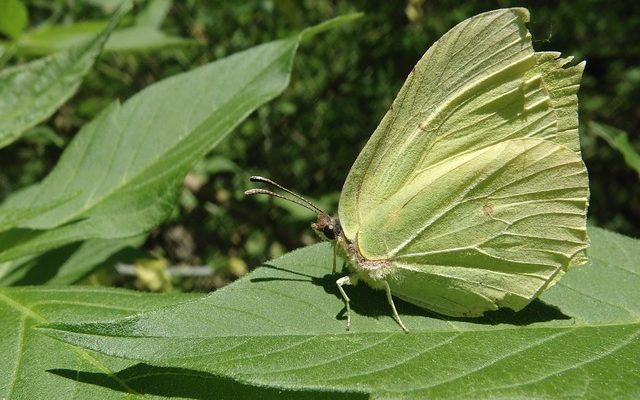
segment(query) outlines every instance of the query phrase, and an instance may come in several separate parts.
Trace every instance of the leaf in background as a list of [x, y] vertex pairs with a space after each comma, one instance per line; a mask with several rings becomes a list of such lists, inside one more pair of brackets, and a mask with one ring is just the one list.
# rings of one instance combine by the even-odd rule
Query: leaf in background
[[34, 126], [47, 118], [75, 93], [81, 83], [84, 76], [93, 65], [110, 33], [120, 20], [125, 10], [121, 8], [111, 19], [104, 29], [89, 42], [84, 44], [23, 65], [0, 70], [0, 148], [8, 145], [19, 138], [24, 131]]
[[43, 146], [50, 145], [60, 148], [63, 148], [65, 144], [65, 139], [56, 133], [50, 126], [41, 125], [25, 131], [22, 137], [25, 141], [38, 144]]
[[622, 154], [627, 165], [638, 173], [640, 178], [640, 155], [633, 147], [629, 140], [626, 132], [619, 129], [592, 121], [589, 121], [588, 126], [592, 132], [603, 139], [612, 147]]
[[104, 21], [98, 21], [96, 22], [78, 22], [67, 25], [43, 25], [34, 30], [26, 32], [22, 35], [17, 45], [16, 51], [18, 54], [35, 56], [44, 55], [65, 50], [73, 46], [78, 46], [84, 44], [104, 28], [108, 22]]
[[92, 121], [83, 127], [66, 149], [56, 167], [41, 183], [11, 197], [0, 208], [20, 207], [37, 207], [47, 198], [64, 193], [80, 193], [76, 198], [24, 225], [21, 232], [8, 231], [0, 235], [0, 262], [48, 250], [72, 242], [94, 238], [121, 238], [141, 234], [163, 221], [174, 207], [183, 179], [190, 169], [256, 108], [280, 94], [288, 84], [293, 61], [299, 42], [325, 28], [349, 21], [356, 16], [352, 15], [339, 18], [304, 31], [296, 37], [264, 44], [154, 84], [134, 96], [123, 104], [113, 103]]
[[118, 262], [134, 262], [145, 253], [135, 249], [144, 243], [146, 235], [117, 239], [94, 239], [83, 242], [70, 244], [26, 260], [9, 261], [12, 265], [0, 266], [0, 286], [18, 286], [42, 284], [61, 286], [76, 283], [95, 270], [103, 266], [110, 266]]
[[[85, 42], [106, 25], [102, 20], [94, 22], [80, 22], [69, 25], [59, 26], [49, 26], [24, 34], [17, 46], [16, 52], [25, 55], [44, 55], [67, 49], [72, 46], [78, 46]], [[193, 44], [193, 40], [168, 35], [153, 26], [139, 25], [120, 29], [114, 32], [104, 47], [104, 52], [142, 51], [172, 46]]]
[[135, 26], [115, 31], [111, 38], [104, 49], [109, 52], [135, 51], [140, 50], [149, 50], [181, 45], [190, 45], [196, 43], [192, 40], [168, 35], [154, 27], [150, 26]]
[[233, 173], [241, 171], [241, 168], [234, 162], [226, 156], [218, 155], [214, 155], [216, 156], [209, 157], [205, 159], [196, 166], [196, 172], [202, 175], [213, 175], [223, 173]]
[[[112, 33], [103, 50], [107, 52], [136, 51], [162, 48], [172, 46], [194, 44], [193, 40], [165, 34], [159, 28], [171, 6], [171, 0], [153, 0], [148, 2], [148, 6], [137, 15], [134, 26], [120, 29]], [[26, 33], [22, 36], [17, 44], [16, 52], [28, 55], [43, 55], [66, 49], [71, 46], [82, 44], [104, 28], [106, 21], [84, 21], [65, 25], [48, 25]]]
[[146, 8], [137, 14], [135, 25], [144, 26], [148, 26], [158, 28], [161, 26], [172, 6], [173, 0], [149, 0]]
[[[111, 12], [121, 4], [122, 0], [85, 0], [84, 3], [95, 7], [99, 7], [102, 11], [107, 12]], [[136, 0], [137, 3], [141, 0]], [[154, 0], [149, 0], [152, 1]]]
[[[114, 371], [139, 370], [155, 376], [170, 373], [159, 370], [154, 371], [132, 362], [120, 360], [78, 349], [73, 351], [57, 342], [35, 331], [33, 327], [52, 321], [76, 322], [90, 320], [105, 320], [123, 317], [148, 310], [198, 298], [198, 295], [175, 294], [156, 295], [122, 290], [90, 288], [57, 288], [0, 288], [0, 318], [1, 323], [0, 348], [2, 363], [0, 370], [0, 399], [69, 399], [72, 393], [83, 392], [80, 398], [109, 399], [131, 398], [129, 393], [136, 393], [129, 385], [144, 385], [144, 376], [139, 377], [142, 382], [129, 382], [126, 372], [117, 375]], [[80, 377], [75, 375], [68, 379], [68, 369], [60, 369], [61, 364], [74, 370], [87, 371], [81, 377], [89, 381], [93, 378], [94, 384], [81, 383], [73, 380]], [[147, 386], [146, 390], [152, 392], [154, 388]], [[185, 376], [188, 371], [181, 371]]]
[[28, 12], [23, 3], [19, 0], [2, 0], [0, 3], [0, 33], [4, 34], [15, 40], [22, 33], [28, 22]]
[[56, 199], [42, 202], [40, 206], [36, 207], [22, 208], [17, 208], [6, 207], [0, 208], [0, 234], [16, 227], [23, 223], [59, 206], [72, 199], [74, 195], [61, 195]]
[[640, 297], [637, 289], [640, 285], [640, 241], [595, 228], [591, 228], [590, 256], [593, 264], [571, 272], [538, 300], [519, 313], [501, 310], [480, 319], [444, 319], [406, 303], [398, 302], [401, 317], [412, 330], [408, 335], [400, 331], [388, 312], [384, 293], [361, 286], [349, 291], [355, 313], [353, 331], [346, 333], [342, 319], [343, 303], [335, 286], [336, 276], [330, 276], [332, 252], [328, 244], [311, 246], [285, 255], [208, 297], [123, 319], [104, 323], [56, 324], [44, 329], [47, 334], [69, 343], [104, 354], [136, 360], [167, 368], [189, 368], [255, 385], [302, 390], [352, 391], [371, 394], [376, 398], [430, 398], [461, 397], [511, 398], [540, 397], [637, 398], [640, 394], [637, 378], [640, 369]]

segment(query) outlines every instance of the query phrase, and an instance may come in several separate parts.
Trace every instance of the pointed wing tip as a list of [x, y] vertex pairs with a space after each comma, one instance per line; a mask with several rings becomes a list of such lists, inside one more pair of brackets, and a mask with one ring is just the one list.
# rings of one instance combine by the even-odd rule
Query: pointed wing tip
[[585, 70], [587, 62], [586, 60], [583, 60], [575, 66], [578, 70], [579, 68], [580, 72], [583, 72]]
[[517, 15], [522, 19], [524, 23], [528, 23], [530, 20], [530, 13], [528, 9], [523, 7], [513, 7], [515, 8], [510, 8], [511, 11]]
[[530, 13], [528, 9], [523, 7], [514, 7], [510, 8], [503, 8], [489, 11], [473, 16], [467, 19], [482, 18], [493, 14], [505, 14], [510, 12], [516, 15], [522, 22], [526, 24], [530, 21]]

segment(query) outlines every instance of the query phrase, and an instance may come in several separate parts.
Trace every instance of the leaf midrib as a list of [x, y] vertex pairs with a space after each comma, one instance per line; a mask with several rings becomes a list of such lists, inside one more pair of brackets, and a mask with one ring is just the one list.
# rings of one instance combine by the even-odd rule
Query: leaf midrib
[[[355, 337], [383, 335], [405, 335], [405, 332], [376, 331], [358, 332], [350, 331], [331, 333], [327, 332], [323, 333], [303, 333], [263, 334], [247, 335], [239, 334], [235, 335], [203, 336], [170, 336], [142, 335], [119, 335], [104, 333], [99, 333], [87, 332], [64, 329], [64, 325], [59, 325], [54, 323], [49, 326], [44, 326], [36, 329], [47, 332], [60, 332], [64, 334], [101, 337], [117, 339], [169, 339], [192, 340], [210, 340], [236, 338], [241, 339], [264, 338], [302, 338], [309, 337], [318, 338], [351, 335]], [[640, 328], [640, 317], [636, 320], [587, 324], [578, 324], [563, 326], [559, 325], [555, 326], [517, 326], [494, 328], [451, 330], [445, 329], [423, 330], [411, 330], [407, 335], [414, 335], [440, 333], [445, 333], [459, 335], [479, 333], [512, 331], [513, 330], [547, 330], [551, 331], [556, 330], [571, 330], [588, 329], [606, 327], [624, 327], [638, 325]]]

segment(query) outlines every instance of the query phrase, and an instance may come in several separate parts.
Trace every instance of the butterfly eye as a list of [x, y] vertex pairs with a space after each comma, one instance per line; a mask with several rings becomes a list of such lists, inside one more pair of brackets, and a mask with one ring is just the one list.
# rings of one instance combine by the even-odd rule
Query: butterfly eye
[[322, 230], [322, 231], [326, 238], [330, 240], [334, 240], [336, 238], [335, 229], [333, 225], [326, 225]]

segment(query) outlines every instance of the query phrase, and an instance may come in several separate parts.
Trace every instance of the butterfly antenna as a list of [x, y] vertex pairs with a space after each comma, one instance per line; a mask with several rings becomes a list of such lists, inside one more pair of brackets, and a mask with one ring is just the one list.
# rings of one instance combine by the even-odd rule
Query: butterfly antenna
[[264, 189], [252, 189], [245, 191], [245, 195], [250, 195], [263, 194], [287, 200], [299, 205], [319, 214], [328, 215], [327, 213], [303, 197], [268, 178], [257, 176], [251, 176], [249, 181], [269, 184], [284, 191], [289, 194], [295, 197], [297, 199], [292, 199]]

